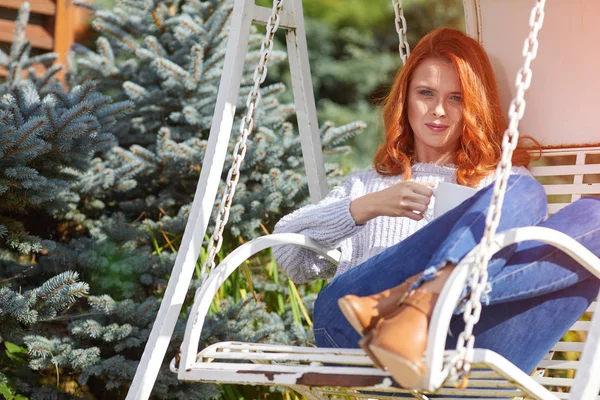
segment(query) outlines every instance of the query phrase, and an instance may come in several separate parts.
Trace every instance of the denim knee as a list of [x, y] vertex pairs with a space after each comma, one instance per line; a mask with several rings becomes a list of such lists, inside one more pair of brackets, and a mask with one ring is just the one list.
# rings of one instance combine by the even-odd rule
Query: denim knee
[[534, 177], [525, 175], [512, 175], [508, 178], [507, 187], [512, 189], [506, 192], [505, 198], [505, 202], [509, 201], [521, 205], [529, 213], [535, 216], [535, 218], [538, 222], [544, 219], [547, 215], [547, 195], [544, 188]]

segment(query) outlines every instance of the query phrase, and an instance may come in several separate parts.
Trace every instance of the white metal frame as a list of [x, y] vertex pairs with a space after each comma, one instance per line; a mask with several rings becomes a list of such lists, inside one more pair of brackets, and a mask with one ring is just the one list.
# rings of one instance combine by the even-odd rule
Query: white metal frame
[[257, 253], [274, 245], [291, 244], [303, 247], [316, 252], [331, 262], [337, 264], [340, 258], [340, 251], [327, 249], [315, 241], [303, 235], [288, 233], [290, 234], [272, 234], [255, 239], [239, 247], [227, 256], [211, 273], [209, 277], [203, 285], [197, 289], [194, 301], [186, 327], [186, 333], [181, 347], [180, 366], [178, 373], [178, 379], [185, 380], [187, 372], [195, 362], [198, 351], [198, 346], [204, 321], [213, 300], [218, 290], [228, 277], [245, 261]]
[[[155, 322], [127, 396], [127, 400], [148, 399], [166, 352], [193, 274], [209, 221], [222, 174], [238, 99], [242, 74], [248, 47], [248, 42], [252, 23], [266, 24], [271, 11], [246, 0], [235, 0], [232, 14], [226, 54], [207, 148], [192, 207], [172, 273]], [[280, 28], [286, 29], [289, 62], [292, 75], [292, 86], [298, 120], [301, 143], [310, 194], [313, 202], [317, 202], [327, 194], [328, 190], [322, 152], [314, 97], [312, 93], [312, 86], [301, 0], [287, 0], [282, 11]]]

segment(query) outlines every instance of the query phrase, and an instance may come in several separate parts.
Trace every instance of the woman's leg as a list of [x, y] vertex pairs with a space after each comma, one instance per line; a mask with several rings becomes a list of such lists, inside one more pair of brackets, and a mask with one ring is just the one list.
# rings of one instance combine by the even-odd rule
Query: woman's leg
[[[552, 246], [536, 242], [523, 242], [518, 244], [515, 251], [504, 266], [490, 278], [492, 290], [489, 296], [491, 306], [483, 308], [480, 322], [475, 326], [476, 347], [494, 350], [511, 361], [525, 372], [530, 372], [589, 306], [600, 290], [600, 280], [564, 253]], [[538, 225], [554, 229], [569, 235], [600, 257], [600, 199], [584, 198], [573, 203]], [[461, 316], [456, 316], [451, 325], [452, 337], [448, 337], [447, 348], [455, 347], [457, 337], [464, 327]]]
[[[483, 308], [480, 321], [474, 327], [475, 347], [493, 350], [506, 358], [526, 373], [530, 373], [550, 350], [587, 309], [589, 305], [598, 294], [600, 287], [600, 280], [592, 278], [588, 278], [576, 284], [561, 290], [532, 298], [487, 306]], [[458, 336], [464, 329], [464, 323], [462, 315], [455, 315], [452, 320], [446, 344], [446, 349], [455, 349]]]
[[[485, 217], [493, 191], [493, 186], [488, 186], [460, 205], [427, 225], [417, 232], [396, 245], [333, 279], [320, 293], [315, 304], [314, 315], [314, 329], [316, 342], [319, 347], [356, 347], [360, 337], [348, 323], [337, 306], [337, 300], [348, 294], [363, 296], [373, 294], [398, 285], [411, 276], [423, 271], [432, 264], [432, 255], [445, 256], [450, 262], [454, 260], [458, 261], [480, 241], [485, 224]], [[514, 175], [509, 178], [503, 212], [504, 216], [500, 222], [499, 231], [522, 226], [535, 225], [545, 217], [546, 209], [546, 196], [540, 184], [534, 179], [527, 176]], [[497, 256], [503, 261], [512, 249], [508, 249]], [[439, 248], [444, 248], [443, 254]]]

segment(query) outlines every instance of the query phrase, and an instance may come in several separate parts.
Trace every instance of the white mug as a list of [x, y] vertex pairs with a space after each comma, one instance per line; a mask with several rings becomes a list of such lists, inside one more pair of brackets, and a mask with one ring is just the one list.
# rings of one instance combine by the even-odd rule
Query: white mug
[[[456, 207], [475, 194], [479, 190], [470, 187], [446, 182], [439, 182], [433, 189], [435, 200], [433, 210], [433, 219], [434, 219], [442, 215], [448, 211]], [[424, 215], [424, 218], [429, 221], [432, 219]]]

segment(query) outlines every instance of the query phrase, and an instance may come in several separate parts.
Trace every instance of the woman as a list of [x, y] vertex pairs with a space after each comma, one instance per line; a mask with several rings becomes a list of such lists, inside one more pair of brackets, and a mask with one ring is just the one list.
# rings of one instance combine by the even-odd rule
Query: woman
[[[314, 329], [317, 345], [324, 347], [356, 347], [359, 342], [378, 367], [388, 369], [401, 386], [411, 388], [416, 386], [424, 372], [423, 357], [430, 317], [438, 295], [453, 268], [481, 239], [492, 191], [495, 168], [501, 157], [501, 142], [507, 123], [501, 108], [495, 77], [487, 55], [479, 43], [458, 31], [445, 28], [432, 31], [420, 41], [397, 76], [384, 105], [386, 139], [375, 155], [374, 170], [355, 173], [318, 204], [304, 207], [281, 219], [273, 231], [302, 233], [332, 248], [340, 248], [342, 257], [337, 268], [313, 252], [293, 246], [274, 247], [275, 258], [296, 283], [336, 275], [320, 293], [315, 304]], [[476, 347], [494, 350], [526, 372], [530, 372], [588, 307], [600, 290], [600, 281], [563, 253], [550, 246], [535, 242], [525, 242], [505, 249], [494, 256], [488, 267], [490, 284], [481, 318], [475, 329]], [[529, 155], [525, 148], [518, 147], [515, 153], [498, 232], [517, 227], [535, 225], [548, 227], [567, 233], [596, 254], [600, 255], [600, 199], [585, 198], [571, 204], [550, 218], [546, 218], [546, 195], [542, 187], [528, 172]], [[439, 182], [452, 182], [480, 189], [475, 195], [447, 213], [427, 224], [424, 218], [434, 201], [432, 186]], [[458, 314], [452, 321], [446, 347], [455, 348], [458, 334], [465, 325]]]

